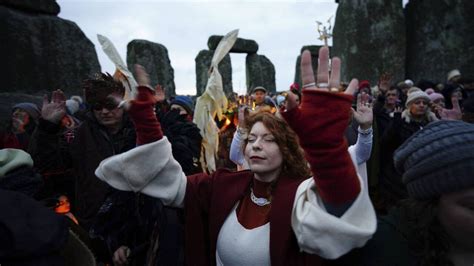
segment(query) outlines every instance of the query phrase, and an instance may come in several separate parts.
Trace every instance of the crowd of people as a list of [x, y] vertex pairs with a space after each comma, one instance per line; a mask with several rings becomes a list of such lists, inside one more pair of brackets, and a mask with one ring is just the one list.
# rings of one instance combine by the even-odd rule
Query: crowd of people
[[0, 265], [473, 265], [474, 259], [474, 80], [464, 78], [458, 70], [451, 70], [444, 82], [393, 80], [389, 74], [382, 75], [377, 84], [353, 79], [348, 84], [340, 81], [341, 60], [335, 57], [329, 66], [329, 50], [324, 46], [319, 52], [318, 70], [313, 71], [310, 52], [303, 52], [301, 62], [302, 83], [293, 83], [288, 90], [273, 94], [260, 86], [253, 88], [248, 95], [228, 94], [228, 107], [222, 120], [214, 118], [219, 130], [219, 148], [216, 155], [217, 171], [209, 173], [202, 161], [202, 130], [193, 122], [195, 99], [186, 95], [166, 99], [162, 86], [152, 87], [146, 69], [136, 65], [137, 93], [133, 99], [125, 99], [125, 86], [108, 74], [100, 74], [83, 82], [84, 95], [69, 98], [59, 89], [44, 97], [41, 107], [31, 103], [18, 103], [12, 107], [11, 117], [0, 130], [0, 205], [4, 211], [0, 214]]

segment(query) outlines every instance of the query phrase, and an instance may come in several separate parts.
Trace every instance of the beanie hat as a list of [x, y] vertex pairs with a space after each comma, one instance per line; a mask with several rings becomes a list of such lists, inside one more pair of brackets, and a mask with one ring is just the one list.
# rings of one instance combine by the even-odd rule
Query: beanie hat
[[0, 178], [4, 176], [9, 172], [18, 168], [22, 166], [26, 166], [33, 167], [33, 161], [30, 155], [26, 152], [22, 150], [18, 149], [0, 149]]
[[299, 92], [300, 87], [298, 83], [293, 83], [292, 85], [291, 83], [290, 90], [298, 90]]
[[414, 83], [412, 80], [408, 79], [403, 82], [408, 86], [411, 87], [415, 84]]
[[370, 88], [370, 84], [368, 80], [363, 80], [359, 82], [359, 89], [366, 88]]
[[413, 88], [410, 88], [407, 94], [408, 96], [406, 102], [406, 107], [408, 107], [411, 103], [417, 99], [422, 98], [429, 102], [430, 100], [430, 99], [427, 93], [416, 87], [411, 87]]
[[452, 69], [454, 70], [449, 71], [447, 75], [447, 81], [449, 81], [453, 78], [461, 75], [461, 72], [457, 69]]
[[402, 175], [402, 181], [407, 186], [408, 194], [415, 199], [428, 199], [435, 198], [443, 194], [457, 191], [474, 186], [474, 150], [474, 125], [460, 121], [448, 120], [442, 120], [431, 123], [423, 129], [415, 133], [403, 144], [394, 152], [394, 163], [396, 168]]
[[37, 105], [33, 103], [29, 103], [25, 102], [26, 103], [20, 103], [13, 106], [12, 110], [19, 109], [21, 109], [27, 112], [31, 119], [32, 118], [34, 120], [38, 120], [41, 114], [40, 110]]
[[188, 114], [192, 115], [193, 113], [194, 108], [193, 106], [193, 102], [191, 98], [187, 96], [176, 96], [175, 99], [169, 104], [171, 105], [175, 104], [181, 106], [186, 110]]
[[80, 103], [74, 100], [70, 99], [68, 100], [66, 100], [66, 107], [69, 114], [72, 115], [76, 113], [79, 109], [80, 108], [79, 104]]
[[431, 102], [435, 102], [436, 100], [440, 100], [440, 99], [444, 100], [444, 96], [442, 94], [438, 93], [435, 92], [434, 89], [430, 88], [426, 89], [425, 91], [428, 95], [430, 99]]

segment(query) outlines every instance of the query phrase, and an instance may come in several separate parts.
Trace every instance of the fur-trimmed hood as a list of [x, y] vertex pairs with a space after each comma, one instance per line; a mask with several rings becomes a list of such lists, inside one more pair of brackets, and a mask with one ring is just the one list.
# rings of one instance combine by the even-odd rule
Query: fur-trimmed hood
[[[408, 109], [407, 109], [403, 111], [401, 115], [402, 119], [407, 123], [410, 123], [413, 119]], [[426, 114], [426, 120], [429, 122], [437, 121], [439, 120], [434, 113], [429, 110], [428, 110]], [[391, 118], [395, 117], [394, 116], [394, 112], [391, 112], [390, 115]]]

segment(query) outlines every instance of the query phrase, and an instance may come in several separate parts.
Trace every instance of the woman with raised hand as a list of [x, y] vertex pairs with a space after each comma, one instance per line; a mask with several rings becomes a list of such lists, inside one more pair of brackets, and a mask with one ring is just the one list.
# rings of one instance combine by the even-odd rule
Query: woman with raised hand
[[303, 84], [303, 101], [299, 108], [294, 97], [290, 95], [286, 113], [282, 113], [284, 120], [263, 112], [251, 117], [245, 123], [249, 134], [245, 137], [244, 154], [251, 170], [236, 172], [219, 170], [209, 175], [204, 173], [186, 177], [171, 154], [171, 146], [162, 133], [160, 125], [153, 113], [154, 100], [152, 91], [148, 89], [148, 76], [142, 67], [137, 68], [139, 96], [130, 103], [129, 113], [136, 126], [138, 147], [128, 152], [104, 160], [95, 172], [98, 177], [117, 189], [139, 192], [161, 199], [165, 205], [183, 207], [185, 211], [186, 241], [186, 261], [188, 265], [321, 265], [324, 259], [336, 259], [356, 247], [363, 246], [375, 231], [376, 223], [375, 214], [367, 193], [364, 180], [357, 173], [343, 137], [351, 112], [352, 95], [357, 87], [357, 80], [352, 81], [345, 93], [338, 93], [341, 63], [337, 57], [332, 60], [331, 77], [329, 73], [329, 51], [326, 46], [320, 49], [317, 82], [313, 74], [310, 52], [306, 51], [302, 54], [301, 69]]

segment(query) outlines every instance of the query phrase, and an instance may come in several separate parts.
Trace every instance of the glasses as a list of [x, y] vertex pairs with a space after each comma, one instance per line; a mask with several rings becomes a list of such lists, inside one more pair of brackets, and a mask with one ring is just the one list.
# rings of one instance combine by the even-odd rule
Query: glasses
[[104, 103], [97, 103], [92, 106], [92, 109], [96, 111], [100, 111], [104, 108], [110, 111], [115, 110], [118, 106], [118, 104], [114, 102], [108, 102]]

